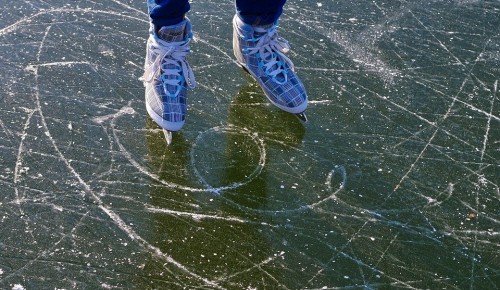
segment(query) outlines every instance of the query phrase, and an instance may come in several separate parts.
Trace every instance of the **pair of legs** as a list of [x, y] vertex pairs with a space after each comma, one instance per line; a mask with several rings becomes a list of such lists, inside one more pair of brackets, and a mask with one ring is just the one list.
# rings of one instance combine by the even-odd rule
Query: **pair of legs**
[[[191, 23], [184, 15], [191, 9], [188, 0], [148, 0], [148, 8], [151, 22], [143, 80], [146, 88], [146, 106], [148, 113], [157, 124], [164, 129], [167, 138], [167, 142], [171, 141], [171, 132], [180, 130], [185, 122], [187, 110], [187, 90], [195, 87], [195, 81], [193, 72], [187, 61], [187, 56], [190, 52], [189, 44], [192, 37]], [[298, 115], [301, 119], [305, 120], [303, 113], [307, 106], [307, 97], [304, 87], [294, 71], [293, 62], [285, 55], [290, 47], [287, 41], [277, 35], [277, 21], [281, 14], [286, 0], [235, 0], [236, 13], [233, 19], [233, 51], [238, 62], [258, 83], [271, 103], [280, 109]]]
[[[237, 14], [243, 22], [252, 25], [265, 25], [273, 23], [280, 17], [286, 0], [235, 0], [236, 12]], [[190, 5], [188, 0], [148, 0], [148, 9], [151, 21], [152, 24], [158, 29], [163, 26], [170, 26], [179, 23], [184, 19], [185, 15], [190, 9]]]

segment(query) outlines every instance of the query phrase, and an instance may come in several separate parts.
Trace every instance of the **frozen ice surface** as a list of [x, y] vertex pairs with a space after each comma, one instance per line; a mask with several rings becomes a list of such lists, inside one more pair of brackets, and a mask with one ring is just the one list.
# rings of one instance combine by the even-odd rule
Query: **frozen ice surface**
[[162, 132], [148, 117], [143, 102], [144, 88], [140, 82], [148, 25], [144, 0], [78, 1], [0, 0], [0, 188], [0, 289], [54, 289], [384, 289], [393, 288], [498, 289], [500, 285], [500, 99], [500, 1], [299, 1], [289, 0], [281, 22], [281, 35], [292, 43], [291, 56], [310, 95], [307, 124], [270, 106], [255, 83], [233, 61], [231, 42], [232, 1], [193, 1], [190, 15], [195, 33], [190, 59], [199, 85], [190, 95], [189, 117], [183, 131], [175, 135], [173, 144], [166, 146]]

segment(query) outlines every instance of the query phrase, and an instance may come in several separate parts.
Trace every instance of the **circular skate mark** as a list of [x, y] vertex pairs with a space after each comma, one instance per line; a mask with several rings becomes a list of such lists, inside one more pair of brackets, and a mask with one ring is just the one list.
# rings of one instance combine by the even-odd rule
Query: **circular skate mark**
[[[232, 126], [225, 126], [215, 127], [200, 133], [197, 138], [191, 149], [190, 154], [191, 159], [190, 164], [194, 173], [202, 187], [185, 186], [180, 184], [167, 181], [159, 177], [137, 161], [121, 142], [116, 129], [116, 119], [125, 114], [132, 114], [136, 112], [130, 107], [126, 107], [119, 111], [111, 120], [111, 126], [113, 133], [113, 137], [121, 152], [134, 167], [141, 172], [166, 187], [193, 192], [206, 192], [218, 195], [225, 191], [240, 187], [249, 183], [259, 175], [265, 165], [265, 161], [266, 153], [263, 140], [254, 134], [245, 129]], [[208, 152], [197, 150], [204, 145], [201, 143], [206, 140], [207, 135], [213, 134], [230, 134], [232, 135], [236, 134], [246, 136], [248, 140], [254, 144], [253, 146], [259, 153], [259, 157], [253, 170], [241, 180], [232, 182], [227, 185], [212, 186], [207, 180], [207, 176], [203, 173], [211, 173], [207, 171], [215, 166], [211, 164], [204, 163], [205, 169], [200, 171], [199, 168], [203, 166], [197, 164], [197, 160], [202, 156], [206, 156]]]

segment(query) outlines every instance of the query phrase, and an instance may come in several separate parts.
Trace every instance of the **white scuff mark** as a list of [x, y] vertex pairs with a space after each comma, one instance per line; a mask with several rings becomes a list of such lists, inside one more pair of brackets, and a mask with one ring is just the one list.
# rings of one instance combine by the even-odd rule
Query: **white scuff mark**
[[451, 195], [453, 193], [454, 189], [454, 184], [450, 182], [448, 185], [447, 190], [448, 194]]
[[210, 219], [218, 220], [222, 220], [241, 223], [251, 223], [250, 221], [234, 217], [228, 217], [213, 215], [199, 214], [187, 212], [183, 212], [166, 209], [164, 208], [150, 207], [146, 209], [146, 210], [153, 213], [170, 214], [168, 215], [185, 216], [190, 217], [195, 220]]
[[114, 57], [114, 51], [110, 48], [102, 44], [101, 43], [98, 47], [99, 52], [103, 55], [107, 57]]
[[486, 126], [486, 128], [483, 140], [483, 146], [481, 152], [481, 162], [483, 162], [484, 157], [488, 142], [489, 134], [491, 126], [491, 121], [493, 114], [494, 107], [495, 101], [495, 95], [497, 94], [498, 90], [498, 81], [497, 79], [494, 83], [493, 88], [494, 86], [493, 93], [493, 97], [491, 103], [489, 115]]
[[119, 111], [115, 113], [102, 116], [98, 116], [93, 118], [92, 121], [98, 124], [102, 124], [109, 120], [111, 120], [120, 116], [125, 115], [131, 115], [136, 113], [134, 109], [132, 107], [128, 106], [123, 106]]
[[94, 68], [95, 70], [96, 66], [96, 65], [91, 63], [87, 61], [62, 61], [58, 62], [52, 62], [36, 64], [31, 64], [25, 67], [25, 70], [28, 72], [34, 73], [36, 72], [36, 68], [41, 67], [61, 66], [65, 66], [72, 67], [73, 65], [82, 64], [88, 65]]

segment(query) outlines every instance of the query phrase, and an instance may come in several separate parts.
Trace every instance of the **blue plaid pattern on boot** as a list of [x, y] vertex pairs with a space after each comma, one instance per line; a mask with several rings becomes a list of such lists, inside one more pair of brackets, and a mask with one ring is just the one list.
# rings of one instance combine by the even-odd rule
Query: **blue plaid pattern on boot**
[[306, 109], [308, 103], [305, 89], [302, 83], [294, 71], [294, 67], [292, 61], [284, 54], [289, 51], [290, 47], [287, 41], [278, 36], [276, 23], [266, 26], [253, 26], [243, 23], [236, 14], [233, 19], [233, 48], [236, 59], [253, 77], [257, 81], [272, 104], [285, 111], [296, 114], [301, 113]]
[[177, 131], [181, 129], [185, 122], [187, 107], [187, 88], [195, 88], [195, 79], [191, 68], [187, 62], [186, 58], [189, 52], [189, 42], [192, 37], [190, 20], [186, 19], [177, 25], [162, 27], [157, 33], [152, 26], [150, 32], [150, 36], [147, 43], [147, 51], [145, 65], [145, 72], [143, 78], [145, 89], [145, 93], [146, 109], [153, 120], [161, 127], [169, 131]]

